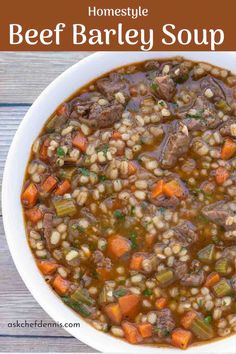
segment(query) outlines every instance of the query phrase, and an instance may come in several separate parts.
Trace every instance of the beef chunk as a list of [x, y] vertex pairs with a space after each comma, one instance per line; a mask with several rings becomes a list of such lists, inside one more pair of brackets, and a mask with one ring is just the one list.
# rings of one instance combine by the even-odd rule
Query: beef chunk
[[183, 247], [187, 247], [191, 245], [197, 241], [198, 237], [197, 232], [197, 228], [189, 221], [184, 221], [183, 223], [179, 224], [175, 227], [173, 228], [174, 234], [178, 241], [179, 242], [180, 242]]
[[160, 147], [160, 154], [159, 158], [160, 162], [162, 168], [168, 169], [174, 166], [180, 157], [187, 153], [190, 143], [190, 139], [187, 126], [181, 122], [174, 121], [168, 128], [164, 139]]
[[51, 213], [45, 213], [43, 219], [43, 226], [44, 230], [48, 230], [46, 231], [50, 230], [51, 232], [53, 225], [53, 214]]
[[201, 183], [200, 188], [204, 193], [209, 194], [213, 193], [216, 187], [216, 184], [212, 181], [205, 181]]
[[175, 322], [172, 315], [171, 311], [167, 308], [157, 312], [157, 317], [156, 328], [158, 337], [160, 337], [160, 338], [168, 336], [172, 331], [175, 327]]
[[[66, 124], [66, 123], [68, 119], [68, 118], [65, 114], [63, 115], [58, 116], [56, 120], [53, 121], [53, 129], [57, 129], [62, 128], [63, 125]], [[50, 130], [50, 128], [52, 127], [48, 128], [49, 132]]]
[[200, 261], [197, 259], [193, 259], [191, 262], [190, 268], [193, 272], [197, 272], [201, 269], [202, 265]]
[[64, 145], [70, 148], [72, 147], [72, 134], [70, 133], [62, 137], [62, 138], [60, 143], [63, 147]]
[[198, 96], [192, 106], [191, 109], [187, 108], [187, 110], [184, 109], [180, 110], [180, 113], [177, 113], [177, 116], [182, 119], [187, 126], [190, 131], [203, 131], [207, 129], [214, 129], [218, 127], [221, 122], [221, 118], [218, 115], [214, 105], [204, 96]]
[[92, 102], [82, 103], [78, 101], [78, 102], [73, 106], [72, 111], [70, 115], [70, 118], [74, 119], [78, 119], [80, 117], [86, 117], [89, 112], [90, 108], [92, 104]]
[[202, 270], [200, 270], [200, 271], [196, 273], [192, 273], [184, 275], [180, 281], [181, 285], [188, 287], [198, 287], [202, 285], [205, 279], [204, 271]]
[[92, 257], [95, 264], [99, 264], [100, 263], [104, 260], [104, 256], [102, 252], [98, 250], [97, 250], [93, 253]]
[[144, 168], [140, 166], [140, 167], [137, 171], [136, 173], [137, 179], [141, 179], [141, 180], [143, 179], [147, 181], [148, 183], [149, 184], [154, 183], [156, 181], [156, 177], [150, 172]]
[[96, 129], [99, 128], [104, 128], [112, 126], [113, 124], [121, 118], [124, 109], [122, 105], [115, 101], [108, 102], [104, 105], [100, 105], [98, 102], [100, 98], [103, 98], [100, 93], [96, 92], [90, 92], [92, 93], [83, 94], [71, 102], [70, 107], [71, 112], [70, 114], [70, 118], [75, 119], [92, 127]]
[[76, 105], [82, 105], [91, 104], [95, 102], [100, 98], [102, 98], [102, 96], [100, 92], [96, 91], [91, 91], [83, 93], [82, 94], [75, 98], [70, 102], [70, 107], [76, 107]]
[[234, 262], [236, 259], [236, 246], [233, 246], [225, 248], [222, 254], [222, 257], [224, 257]]
[[88, 115], [86, 118], [82, 117], [79, 120], [84, 123], [96, 129], [99, 128], [104, 128], [109, 127], [114, 125], [114, 123], [120, 120], [124, 109], [122, 105], [118, 103], [114, 102], [112, 102], [102, 106], [97, 103], [94, 103], [91, 107]]
[[82, 208], [80, 211], [81, 216], [86, 218], [89, 221], [90, 225], [94, 225], [98, 222], [97, 221], [96, 217], [92, 214], [88, 208]]
[[53, 227], [53, 214], [51, 213], [45, 213], [43, 219], [44, 239], [45, 238], [48, 247], [50, 250], [51, 246], [50, 239]]
[[178, 83], [182, 83], [188, 79], [189, 75], [189, 68], [185, 63], [181, 63], [176, 66], [172, 68], [171, 72], [171, 76], [174, 80], [174, 81]]
[[81, 283], [82, 287], [87, 287], [91, 284], [93, 279], [92, 278], [92, 277], [85, 273], [82, 277], [81, 279]]
[[157, 60], [153, 60], [151, 61], [147, 61], [144, 66], [144, 69], [148, 71], [151, 70], [158, 70], [160, 67], [160, 65], [158, 61]]
[[97, 250], [93, 253], [92, 257], [93, 261], [98, 268], [104, 268], [108, 270], [110, 270], [112, 267], [112, 263], [110, 259], [111, 258], [105, 258], [105, 257], [101, 251]]
[[232, 289], [235, 291], [236, 291], [236, 275], [234, 275], [231, 280], [230, 282], [231, 284]]
[[186, 263], [181, 261], [176, 260], [174, 264], [175, 276], [178, 278], [176, 279], [181, 279], [186, 275], [188, 271], [188, 267]]
[[236, 229], [236, 225], [234, 222], [233, 218], [235, 215], [236, 207], [236, 203], [234, 202], [228, 202], [220, 201], [209, 205], [205, 207], [201, 210], [202, 214], [209, 220], [214, 223], [223, 227], [227, 230], [229, 230]]
[[153, 83], [155, 88], [154, 92], [158, 98], [159, 98], [163, 99], [167, 101], [171, 101], [173, 98], [175, 94], [176, 90], [175, 84], [172, 78], [168, 75], [164, 76], [159, 76], [154, 79]]
[[223, 136], [229, 136], [233, 138], [236, 136], [234, 131], [236, 126], [236, 119], [229, 119], [229, 120], [223, 123], [219, 128], [220, 134]]
[[102, 96], [99, 92], [93, 91], [94, 92], [89, 92], [82, 94], [78, 97], [77, 97], [70, 102], [70, 118], [77, 119], [80, 117], [86, 117], [89, 113], [91, 106], [101, 98], [102, 98]]
[[110, 74], [109, 78], [104, 78], [97, 81], [97, 86], [100, 92], [109, 100], [113, 100], [116, 93], [118, 92], [122, 92], [125, 97], [127, 98], [130, 96], [129, 91], [129, 87], [128, 82], [120, 75], [115, 73], [111, 73], [113, 74]]
[[216, 102], [220, 100], [225, 100], [225, 93], [223, 89], [217, 81], [217, 80], [210, 76], [205, 76], [201, 81], [200, 86], [203, 91], [210, 89], [213, 93], [214, 97], [213, 95], [212, 99], [215, 103]]
[[180, 201], [176, 196], [169, 198], [163, 195], [162, 195], [157, 198], [151, 198], [149, 195], [149, 198], [152, 204], [156, 205], [157, 207], [161, 207], [166, 208], [175, 209], [179, 206], [180, 202]]

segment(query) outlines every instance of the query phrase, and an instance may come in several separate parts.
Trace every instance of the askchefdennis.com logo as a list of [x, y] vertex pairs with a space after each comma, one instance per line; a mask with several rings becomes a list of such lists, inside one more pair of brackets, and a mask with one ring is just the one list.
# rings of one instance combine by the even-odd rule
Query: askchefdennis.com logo
[[8, 322], [7, 325], [8, 328], [78, 328], [80, 327], [80, 323], [78, 322], [72, 323], [50, 322], [45, 322], [41, 320], [29, 321], [26, 320], [22, 321], [17, 320], [13, 322]]

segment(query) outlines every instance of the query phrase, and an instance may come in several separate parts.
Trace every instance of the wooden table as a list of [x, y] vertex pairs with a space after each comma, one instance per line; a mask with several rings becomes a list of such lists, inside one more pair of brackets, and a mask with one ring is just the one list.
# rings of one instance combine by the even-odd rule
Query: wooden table
[[[96, 351], [71, 336], [63, 329], [54, 328], [50, 329], [46, 328], [9, 328], [9, 324], [18, 321], [22, 323], [26, 320], [33, 323], [36, 320], [46, 322], [53, 322], [37, 303], [26, 288], [15, 267], [8, 249], [4, 233], [1, 213], [0, 216], [0, 332], [0, 352], [94, 352]], [[0, 180], [2, 180], [2, 176], [4, 165], [9, 147], [15, 132], [29, 107], [39, 94], [50, 82], [67, 68], [89, 54], [88, 52], [62, 52], [58, 53], [54, 52], [43, 53], [39, 52], [5, 52], [0, 54]]]

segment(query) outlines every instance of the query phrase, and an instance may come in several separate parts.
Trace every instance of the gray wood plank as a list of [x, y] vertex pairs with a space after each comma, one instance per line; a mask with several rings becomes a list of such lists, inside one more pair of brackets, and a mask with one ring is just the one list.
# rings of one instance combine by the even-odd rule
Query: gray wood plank
[[42, 90], [56, 77], [69, 67], [90, 54], [92, 52], [2, 52], [0, 56], [0, 103], [32, 103]]
[[[6, 159], [9, 148], [15, 133], [22, 119], [27, 111], [29, 107], [25, 106], [21, 107], [10, 106], [0, 106], [0, 187], [1, 185], [3, 172]], [[1, 205], [0, 207], [0, 215], [1, 213]], [[1, 199], [1, 194], [0, 196], [0, 201]]]
[[94, 353], [95, 351], [88, 347], [83, 347], [85, 346], [74, 338], [66, 337], [41, 337], [33, 336], [35, 337], [27, 336], [22, 337], [18, 336], [12, 336], [4, 337], [0, 337], [0, 352], [3, 353], [46, 353], [51, 352], [56, 353], [54, 352], [67, 353]]

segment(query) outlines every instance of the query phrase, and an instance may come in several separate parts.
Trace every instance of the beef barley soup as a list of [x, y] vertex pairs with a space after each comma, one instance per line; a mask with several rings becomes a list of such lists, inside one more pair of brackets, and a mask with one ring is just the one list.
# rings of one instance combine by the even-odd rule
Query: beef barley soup
[[193, 344], [227, 336], [236, 332], [236, 92], [236, 77], [226, 70], [203, 63], [197, 63], [180, 58], [148, 61], [121, 68], [96, 80], [80, 90], [60, 106], [48, 120], [33, 145], [26, 173], [21, 199], [25, 217], [27, 236], [38, 266], [45, 279], [65, 303], [97, 329], [124, 339], [133, 344], [139, 343], [175, 346], [184, 349]]

